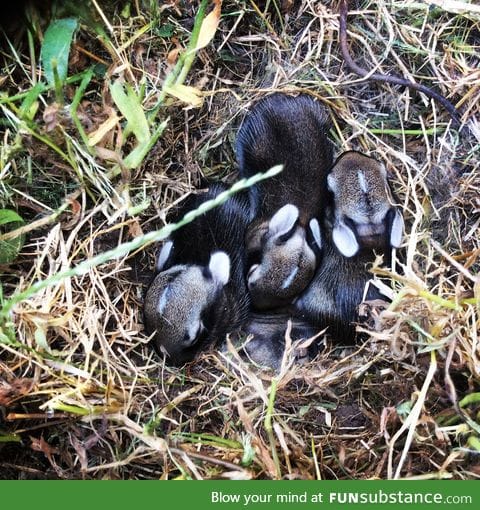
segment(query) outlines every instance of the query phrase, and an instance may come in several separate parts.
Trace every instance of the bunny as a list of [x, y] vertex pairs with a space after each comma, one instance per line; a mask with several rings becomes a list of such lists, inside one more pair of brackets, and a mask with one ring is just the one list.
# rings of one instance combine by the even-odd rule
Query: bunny
[[246, 243], [249, 269], [247, 283], [254, 308], [261, 310], [287, 305], [306, 287], [312, 278], [321, 255], [322, 240], [318, 217], [322, 216], [324, 207], [327, 174], [333, 162], [332, 146], [326, 135], [329, 124], [327, 112], [318, 101], [307, 95], [293, 97], [278, 93], [267, 97], [254, 106], [241, 127], [237, 140], [237, 154], [241, 177], [248, 177], [278, 164], [284, 164], [284, 169], [278, 176], [258, 184], [250, 190], [250, 200], [255, 219], [248, 228]]
[[[290, 320], [291, 325], [291, 329], [289, 334], [292, 342], [303, 340], [308, 340], [315, 336], [319, 333], [319, 329], [306, 321], [286, 312], [262, 313], [251, 312], [242, 329], [243, 335], [247, 337], [251, 335], [252, 337], [242, 349], [249, 359], [262, 366], [270, 368], [275, 371], [279, 371], [285, 351], [287, 328]], [[296, 351], [297, 357], [297, 361], [306, 357], [309, 352], [305, 349], [300, 349]]]
[[369, 267], [375, 260], [376, 255], [383, 255], [385, 265], [391, 264], [391, 248], [398, 248], [401, 243], [404, 226], [403, 217], [399, 207], [395, 205], [384, 165], [372, 158], [355, 151], [349, 151], [339, 157], [327, 178], [328, 188], [331, 194], [326, 211], [322, 262], [309, 286], [294, 303], [294, 309], [302, 318], [322, 327], [328, 327], [329, 334], [338, 341], [345, 343], [351, 343], [355, 336], [354, 322], [358, 320], [357, 306], [365, 299], [385, 298], [377, 289], [370, 285], [366, 293], [366, 286], [371, 277]]
[[[144, 319], [147, 332], [153, 335], [152, 340], [156, 350], [165, 352], [172, 364], [181, 365], [193, 359], [198, 352], [225, 339], [226, 334], [240, 327], [248, 314], [250, 301], [245, 283], [246, 261], [244, 246], [245, 232], [251, 216], [248, 201], [243, 196], [235, 195], [222, 205], [209, 211], [173, 233], [170, 239], [164, 243], [157, 260], [157, 274], [147, 290], [144, 302]], [[227, 188], [217, 183], [206, 193], [190, 197], [184, 202], [178, 217], [191, 210], [195, 209], [205, 201], [214, 198]]]

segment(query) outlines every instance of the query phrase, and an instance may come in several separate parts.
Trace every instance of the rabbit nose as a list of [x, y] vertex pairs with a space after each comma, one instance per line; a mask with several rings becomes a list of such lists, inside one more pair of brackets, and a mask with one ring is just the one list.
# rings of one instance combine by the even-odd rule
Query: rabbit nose
[[372, 223], [367, 223], [363, 224], [356, 224], [356, 230], [359, 237], [368, 239], [368, 238], [381, 236], [385, 234], [386, 229], [383, 223], [376, 224]]

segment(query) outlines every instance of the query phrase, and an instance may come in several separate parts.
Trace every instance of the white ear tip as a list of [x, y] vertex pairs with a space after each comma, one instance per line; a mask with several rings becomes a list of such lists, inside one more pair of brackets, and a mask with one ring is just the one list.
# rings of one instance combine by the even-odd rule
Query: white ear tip
[[269, 223], [269, 230], [272, 235], [281, 235], [289, 231], [293, 227], [299, 216], [299, 212], [297, 207], [292, 204], [287, 204], [282, 207], [274, 214]]
[[395, 216], [392, 223], [390, 235], [390, 242], [391, 246], [396, 248], [400, 247], [404, 228], [404, 221], [401, 212], [397, 209], [395, 212]]
[[322, 240], [320, 228], [318, 220], [316, 218], [312, 218], [309, 223], [309, 227], [316, 244], [320, 248], [322, 248]]
[[211, 255], [209, 263], [209, 268], [211, 272], [214, 279], [223, 286], [227, 284], [229, 280], [230, 276], [230, 259], [228, 255], [224, 252], [216, 252]]
[[299, 214], [298, 208], [295, 205], [291, 204], [287, 204], [282, 207], [281, 207], [277, 213], [277, 214], [281, 211], [286, 215], [297, 218]]
[[156, 268], [157, 272], [158, 272], [162, 271], [169, 257], [173, 247], [173, 242], [171, 241], [167, 241], [162, 247], [157, 257]]
[[334, 243], [342, 255], [348, 258], [354, 256], [358, 252], [359, 246], [354, 234], [351, 229], [344, 225], [341, 225], [334, 228], [332, 234], [333, 239]]

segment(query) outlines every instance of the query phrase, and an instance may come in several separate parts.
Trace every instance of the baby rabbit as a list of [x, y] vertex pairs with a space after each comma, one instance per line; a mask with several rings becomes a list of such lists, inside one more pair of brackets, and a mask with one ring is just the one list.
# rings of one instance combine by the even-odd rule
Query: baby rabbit
[[[249, 308], [249, 297], [244, 279], [246, 270], [244, 243], [246, 228], [250, 219], [248, 200], [236, 194], [222, 205], [210, 211], [173, 233], [169, 241], [164, 244], [158, 256], [157, 267], [158, 273], [146, 292], [144, 307], [144, 319], [147, 332], [154, 335], [152, 341], [157, 350], [165, 352], [173, 364], [181, 365], [193, 359], [200, 350], [224, 340], [226, 335], [240, 326], [247, 316]], [[190, 197], [183, 204], [178, 219], [204, 202], [215, 197], [227, 188], [217, 183], [207, 193]]]
[[[290, 337], [292, 341], [305, 340], [312, 338], [319, 333], [319, 329], [315, 327], [303, 320], [286, 313], [277, 313], [259, 314], [251, 313], [242, 328], [242, 332], [245, 336], [252, 335], [252, 337], [245, 346], [243, 350], [248, 357], [250, 359], [259, 365], [270, 368], [276, 371], [280, 369], [285, 349], [285, 338], [289, 321], [291, 321], [291, 326]], [[308, 352], [300, 353], [299, 358], [304, 358]]]
[[250, 198], [255, 218], [248, 230], [246, 240], [249, 270], [247, 280], [248, 287], [254, 307], [258, 309], [270, 309], [289, 304], [309, 283], [314, 274], [321, 248], [321, 235], [317, 218], [321, 216], [324, 208], [327, 173], [333, 162], [332, 147], [326, 135], [328, 127], [328, 114], [318, 101], [307, 95], [292, 97], [278, 93], [269, 96], [255, 105], [240, 129], [237, 141], [237, 153], [241, 177], [248, 177], [267, 170], [274, 165], [283, 164], [285, 169], [278, 176], [258, 184], [250, 190]]
[[350, 343], [355, 337], [354, 323], [358, 318], [357, 307], [364, 300], [380, 298], [381, 294], [372, 285], [364, 297], [365, 286], [371, 277], [368, 269], [375, 259], [376, 254], [383, 254], [385, 265], [391, 264], [391, 247], [400, 247], [403, 229], [403, 218], [399, 208], [394, 205], [394, 199], [388, 183], [386, 171], [383, 165], [374, 159], [357, 152], [351, 151], [343, 154], [336, 162], [328, 176], [328, 187], [331, 193], [331, 201], [326, 212], [326, 224], [322, 262], [309, 286], [297, 300], [293, 306], [301, 316], [323, 328], [328, 326], [328, 331], [332, 337], [341, 342]]

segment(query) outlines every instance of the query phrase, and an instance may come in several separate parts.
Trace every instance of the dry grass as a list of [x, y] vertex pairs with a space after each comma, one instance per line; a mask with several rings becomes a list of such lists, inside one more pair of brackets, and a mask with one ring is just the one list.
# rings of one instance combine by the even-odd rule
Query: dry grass
[[[372, 308], [365, 341], [353, 349], [329, 345], [316, 361], [297, 367], [287, 352], [280, 375], [257, 369], [228, 352], [209, 352], [181, 370], [167, 367], [149, 348], [142, 327], [141, 307], [143, 291], [153, 265], [154, 245], [93, 268], [82, 276], [64, 279], [15, 305], [12, 314], [16, 340], [0, 343], [0, 478], [342, 478], [479, 478], [480, 340], [479, 336], [480, 176], [480, 16], [472, 7], [459, 14], [409, 1], [361, 2], [348, 20], [350, 50], [363, 66], [384, 73], [399, 74], [436, 88], [461, 108], [462, 133], [450, 127], [448, 115], [440, 106], [405, 88], [365, 81], [346, 72], [338, 45], [337, 3], [304, 0], [277, 2], [223, 2], [221, 23], [213, 42], [199, 53], [186, 83], [202, 89], [205, 102], [197, 109], [171, 99], [159, 110], [158, 123], [169, 117], [168, 127], [141, 167], [113, 178], [111, 155], [90, 156], [68, 119], [55, 118], [50, 131], [45, 111], [54, 98], [43, 92], [31, 127], [70, 155], [66, 159], [19, 123], [2, 123], [0, 206], [17, 208], [30, 223], [26, 245], [15, 263], [0, 267], [5, 298], [50, 275], [165, 224], [167, 212], [206, 177], [235, 181], [233, 144], [237, 128], [251, 102], [273, 90], [299, 91], [315, 95], [332, 110], [337, 151], [357, 148], [385, 161], [404, 211], [408, 234], [392, 272], [376, 270], [395, 291], [389, 309]], [[80, 103], [79, 116], [87, 132], [93, 132], [116, 111], [106, 85], [119, 76], [138, 90], [145, 86], [144, 109], [152, 108], [178, 48], [186, 46], [196, 10], [179, 3], [166, 4], [156, 13], [145, 2], [133, 2], [127, 17], [105, 2], [97, 2], [96, 19], [107, 29], [108, 43], [92, 35], [92, 28], [82, 24], [71, 56], [70, 75], [99, 63], [105, 67], [90, 83]], [[38, 39], [44, 26], [31, 12], [36, 30], [30, 47], [11, 36], [3, 48], [2, 87], [10, 97], [30, 89], [38, 79], [31, 49], [38, 59]], [[117, 154], [126, 150], [119, 123], [113, 123], [100, 146]], [[70, 191], [70, 212], [54, 217]], [[11, 102], [3, 104], [5, 116], [16, 115]]]

